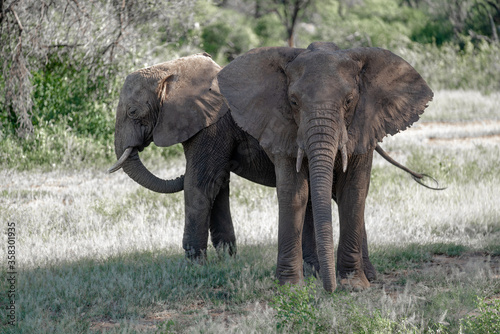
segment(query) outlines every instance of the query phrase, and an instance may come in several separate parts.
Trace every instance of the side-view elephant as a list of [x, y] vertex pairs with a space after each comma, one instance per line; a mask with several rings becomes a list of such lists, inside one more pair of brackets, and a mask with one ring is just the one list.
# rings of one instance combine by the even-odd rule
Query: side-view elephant
[[[236, 253], [236, 244], [229, 203], [229, 175], [233, 172], [251, 181], [268, 186], [275, 186], [274, 166], [256, 140], [235, 124], [225, 103], [216, 85], [212, 86], [212, 82], [221, 68], [206, 54], [199, 54], [167, 62], [138, 70], [128, 75], [122, 88], [116, 113], [115, 136], [115, 150], [118, 160], [108, 171], [113, 172], [121, 168], [134, 180], [141, 185], [153, 191], [163, 193], [172, 193], [184, 190], [185, 206], [185, 225], [183, 239], [183, 248], [190, 259], [203, 261], [206, 255], [209, 231], [214, 247], [225, 250], [230, 254]], [[162, 148], [182, 142], [186, 160], [186, 170], [184, 175], [172, 180], [163, 180], [151, 173], [142, 163], [138, 153], [152, 142]]]
[[410, 64], [389, 51], [377, 48], [360, 48], [340, 50], [332, 43], [317, 42], [304, 49], [284, 47], [270, 47], [254, 49], [237, 58], [218, 73], [218, 85], [230, 108], [232, 117], [244, 130], [257, 139], [275, 166], [279, 213], [277, 277], [281, 283], [297, 283], [303, 280], [301, 239], [309, 198], [312, 203], [315, 237], [321, 277], [325, 290], [332, 291], [336, 288], [331, 202], [332, 196], [338, 206], [340, 234], [337, 256], [337, 270], [341, 284], [364, 289], [370, 285], [365, 273], [367, 257], [363, 256], [366, 240], [364, 217], [365, 202], [368, 192], [373, 153], [379, 142], [388, 134], [393, 135], [405, 129], [418, 120], [434, 94], [424, 80]]

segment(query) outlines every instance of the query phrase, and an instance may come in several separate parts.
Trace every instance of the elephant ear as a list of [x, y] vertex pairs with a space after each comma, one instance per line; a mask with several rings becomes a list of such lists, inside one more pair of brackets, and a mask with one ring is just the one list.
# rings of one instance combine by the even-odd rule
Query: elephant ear
[[155, 73], [161, 73], [159, 80], [157, 80], [156, 95], [159, 105], [158, 119], [152, 134], [155, 145], [164, 147], [186, 141], [204, 128], [214, 123], [228, 111], [227, 107], [217, 85], [212, 85], [213, 80], [221, 68], [206, 54], [198, 54], [158, 65]]
[[241, 128], [258, 140], [261, 146], [268, 152], [274, 155], [279, 154], [285, 154], [289, 156], [296, 156], [297, 152], [296, 138], [297, 134], [297, 126], [294, 120], [288, 98], [288, 85], [285, 70], [287, 64], [296, 58], [304, 49], [281, 47], [267, 47], [252, 50], [237, 58], [219, 72], [218, 79], [218, 85], [231, 110], [232, 117]]
[[358, 48], [344, 51], [360, 65], [359, 82], [359, 100], [355, 110], [353, 118], [348, 130], [349, 139], [348, 144], [348, 153], [363, 154], [376, 146], [377, 142], [381, 142], [386, 135], [392, 135], [404, 130], [418, 120], [420, 116], [433, 96], [432, 91], [417, 71], [403, 59], [389, 51], [377, 48]]

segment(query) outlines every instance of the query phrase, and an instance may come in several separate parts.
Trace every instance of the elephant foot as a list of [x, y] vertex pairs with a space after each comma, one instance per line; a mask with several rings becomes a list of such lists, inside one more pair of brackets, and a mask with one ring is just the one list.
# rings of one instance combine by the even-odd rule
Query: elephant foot
[[304, 277], [312, 277], [310, 276], [317, 278], [319, 277], [319, 264], [310, 263], [305, 261], [304, 260], [303, 267], [303, 271]]
[[352, 273], [346, 277], [340, 278], [340, 288], [345, 290], [352, 291], [359, 291], [364, 290], [370, 287], [370, 283], [364, 273]]
[[207, 256], [206, 249], [198, 250], [190, 249], [185, 251], [186, 258], [192, 263], [194, 264], [198, 264], [202, 265], [207, 263]]
[[363, 267], [364, 271], [364, 273], [369, 282], [372, 282], [376, 280], [376, 271], [373, 265], [368, 261], [364, 261]]
[[227, 255], [231, 256], [235, 256], [237, 252], [237, 248], [235, 243], [229, 243], [221, 242], [215, 247], [218, 257], [221, 258], [225, 257]]
[[304, 277], [313, 276], [317, 278], [319, 277], [319, 273], [320, 267], [318, 258], [315, 251], [313, 254], [309, 254], [304, 252], [303, 255], [303, 269]]

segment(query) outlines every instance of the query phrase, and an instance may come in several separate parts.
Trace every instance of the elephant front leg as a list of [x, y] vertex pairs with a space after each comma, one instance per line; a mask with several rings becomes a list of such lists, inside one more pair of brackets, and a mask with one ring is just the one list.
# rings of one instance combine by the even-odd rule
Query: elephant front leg
[[231, 256], [236, 254], [236, 241], [233, 224], [230, 211], [229, 195], [230, 193], [229, 188], [229, 184], [225, 184], [221, 188], [215, 199], [212, 208], [210, 222], [210, 234], [213, 245], [219, 254], [227, 252]]
[[276, 275], [280, 284], [291, 283], [296, 284], [303, 281], [302, 235], [302, 231], [304, 222], [308, 196], [308, 192], [307, 173], [304, 166], [298, 174], [295, 169], [296, 164], [294, 159], [282, 158], [284, 159], [276, 159], [275, 164], [277, 179], [277, 190], [279, 206], [278, 252]]
[[190, 177], [189, 173], [185, 175], [185, 188], [184, 192], [185, 204], [185, 222], [183, 238], [183, 246], [187, 258], [196, 262], [204, 262], [206, 259], [206, 254], [208, 239], [210, 219], [210, 214], [212, 203], [211, 199], [207, 196], [203, 190], [197, 187], [194, 180]]
[[371, 263], [364, 264], [364, 258], [368, 259], [368, 252], [364, 219], [365, 203], [369, 188], [372, 152], [361, 156], [352, 156], [346, 173], [340, 174], [336, 188], [338, 203], [340, 230], [340, 237], [337, 258], [337, 271], [339, 275], [341, 285], [348, 286], [357, 289], [368, 288], [370, 284], [365, 273], [365, 269], [370, 269]]

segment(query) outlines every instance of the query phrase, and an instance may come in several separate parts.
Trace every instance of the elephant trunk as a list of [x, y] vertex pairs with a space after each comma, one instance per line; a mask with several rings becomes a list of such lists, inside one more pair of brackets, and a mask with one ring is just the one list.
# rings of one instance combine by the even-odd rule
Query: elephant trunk
[[[339, 149], [344, 150], [343, 129], [335, 125], [339, 123], [332, 120], [325, 122], [324, 116], [320, 121], [311, 120], [308, 129], [306, 151], [309, 161], [309, 165], [311, 197], [316, 237], [317, 252], [320, 268], [320, 275], [323, 282], [324, 289], [328, 291], [334, 291], [336, 286], [333, 234], [331, 201], [333, 176], [336, 154]], [[345, 161], [342, 165], [346, 165]]]
[[111, 173], [117, 170], [121, 167], [129, 177], [142, 186], [150, 190], [161, 193], [173, 193], [181, 191], [184, 189], [184, 175], [171, 180], [166, 180], [159, 178], [152, 173], [145, 167], [140, 159], [137, 149], [132, 149], [128, 148], [123, 153], [116, 164], [111, 167], [108, 171]]

